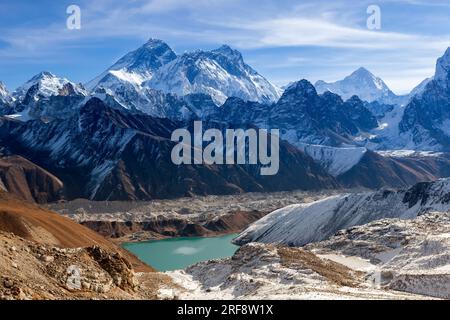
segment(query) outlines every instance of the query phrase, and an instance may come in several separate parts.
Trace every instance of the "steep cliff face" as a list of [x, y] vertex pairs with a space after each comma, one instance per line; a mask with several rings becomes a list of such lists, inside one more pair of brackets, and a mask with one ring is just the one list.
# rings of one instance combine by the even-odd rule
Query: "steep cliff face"
[[420, 93], [416, 95], [406, 107], [403, 117], [399, 125], [400, 133], [406, 137], [409, 137], [409, 143], [415, 145], [417, 149], [428, 150], [448, 150], [450, 146], [450, 110], [450, 67], [450, 47], [442, 57], [437, 60], [435, 76], [431, 80], [427, 81]]

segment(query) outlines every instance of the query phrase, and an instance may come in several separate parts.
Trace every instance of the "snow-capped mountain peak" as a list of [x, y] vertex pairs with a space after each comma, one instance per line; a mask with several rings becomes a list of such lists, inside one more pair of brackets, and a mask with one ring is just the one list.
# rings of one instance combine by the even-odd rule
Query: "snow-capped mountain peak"
[[323, 81], [317, 81], [315, 87], [319, 94], [328, 91], [339, 94], [345, 101], [355, 95], [359, 97], [362, 100], [369, 102], [377, 101], [392, 104], [398, 103], [398, 97], [389, 88], [382, 79], [376, 76], [365, 68], [361, 67], [342, 80], [336, 82], [330, 83]]
[[164, 42], [158, 39], [151, 39], [137, 49], [125, 55], [100, 75], [85, 85], [90, 89], [93, 89], [98, 86], [107, 87], [110, 80], [108, 77], [112, 73], [118, 80], [130, 82], [135, 85], [139, 85], [143, 82], [151, 79], [154, 73], [162, 66], [173, 60], [177, 57], [173, 50]]
[[50, 72], [44, 71], [34, 76], [24, 84], [18, 88], [13, 94], [14, 104], [10, 104], [11, 108], [8, 111], [8, 116], [23, 121], [27, 121], [31, 119], [45, 118], [48, 119], [63, 118], [68, 116], [79, 108], [83, 101], [89, 94], [81, 84], [76, 84], [65, 78], [58, 77]]
[[44, 71], [34, 76], [24, 84], [18, 88], [14, 91], [13, 95], [16, 99], [21, 100], [24, 98], [31, 87], [35, 87], [36, 89], [35, 95], [39, 95], [44, 97], [48, 97], [58, 95], [63, 88], [68, 84], [71, 84], [73, 89], [79, 91], [80, 93], [84, 91], [84, 89], [79, 87], [65, 78], [61, 78], [47, 71]]
[[361, 81], [365, 83], [370, 86], [375, 85], [376, 89], [386, 91], [390, 90], [386, 84], [385, 84], [381, 78], [377, 77], [374, 75], [368, 70], [363, 67], [361, 67], [354, 72], [349, 76], [345, 80], [352, 81]]
[[243, 62], [243, 58], [241, 53], [237, 50], [234, 49], [227, 45], [223, 45], [219, 48], [211, 51], [214, 53], [218, 53], [223, 55], [235, 61]]
[[[156, 39], [151, 39], [139, 48], [127, 54], [104, 72], [85, 85], [92, 92], [105, 91], [127, 109], [136, 109], [145, 112], [152, 110], [151, 115], [160, 115], [160, 112], [154, 113], [160, 104], [162, 95], [158, 91], [168, 95], [176, 94], [180, 100], [188, 94], [205, 94], [211, 96], [215, 104], [223, 104], [228, 97], [237, 97], [247, 101], [270, 102], [276, 102], [281, 94], [280, 90], [246, 64], [240, 52], [226, 45], [211, 51], [198, 50], [177, 56], [171, 48], [163, 41]], [[174, 100], [174, 96], [167, 100]]]
[[364, 67], [360, 67], [355, 71], [350, 75], [345, 78], [373, 78], [371, 79], [376, 78], [369, 70]]
[[137, 74], [142, 74], [143, 80], [149, 80], [154, 72], [162, 66], [173, 60], [177, 57], [173, 50], [164, 42], [158, 39], [151, 39], [142, 46], [126, 55], [110, 68], [110, 70], [125, 70]]
[[151, 80], [145, 83], [146, 86], [169, 93], [174, 93], [181, 96], [193, 93], [200, 93], [209, 94], [217, 104], [223, 104], [228, 97], [237, 97], [249, 101], [256, 101], [266, 103], [276, 102], [280, 96], [280, 89], [273, 85], [248, 65], [244, 61], [240, 52], [225, 45], [215, 50], [209, 51], [196, 51], [183, 54], [176, 59], [160, 68]]

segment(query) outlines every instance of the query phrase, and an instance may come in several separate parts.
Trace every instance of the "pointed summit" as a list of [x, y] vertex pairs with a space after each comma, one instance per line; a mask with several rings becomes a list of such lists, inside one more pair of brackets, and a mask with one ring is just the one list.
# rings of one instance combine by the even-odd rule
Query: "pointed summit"
[[384, 103], [393, 104], [397, 103], [398, 98], [389, 88], [382, 79], [376, 76], [364, 67], [360, 67], [350, 75], [339, 81], [331, 83], [320, 81], [316, 82], [315, 86], [318, 92], [321, 93], [328, 91], [338, 94], [345, 100], [347, 100], [356, 95], [362, 100], [369, 102], [378, 101]]
[[47, 78], [56, 78], [56, 76], [52, 73], [48, 71], [42, 71], [31, 78], [30, 81], [33, 80], [39, 80]]
[[98, 86], [108, 87], [111, 80], [111, 73], [116, 79], [116, 81], [125, 81], [138, 86], [145, 81], [150, 80], [158, 69], [164, 65], [176, 59], [176, 55], [172, 49], [162, 40], [151, 38], [143, 45], [137, 49], [127, 54], [120, 59], [99, 76], [85, 85], [86, 87], [92, 90]]
[[370, 71], [363, 67], [360, 67], [352, 73], [349, 77], [375, 77]]
[[302, 80], [292, 83], [284, 92], [283, 96], [298, 95], [302, 96], [317, 95], [316, 89], [315, 88], [308, 80], [302, 79]]
[[161, 46], [169, 47], [163, 40], [154, 38], [149, 38], [149, 39], [144, 45], [144, 46], [149, 48], [153, 48]]
[[381, 78], [377, 77], [372, 73], [364, 67], [361, 67], [355, 71], [350, 75], [345, 78], [344, 81], [358, 81], [367, 86], [372, 87], [372, 89], [376, 89], [387, 92], [391, 90], [388, 87]]
[[[48, 71], [44, 71], [39, 73], [34, 76], [24, 84], [15, 90], [13, 94], [14, 97], [19, 100], [23, 99], [31, 87], [36, 86], [37, 93], [38, 93], [42, 96], [48, 97], [54, 95], [58, 95], [59, 91], [67, 84], [72, 82], [64, 78], [61, 78]], [[76, 86], [74, 83], [73, 85], [75, 88]]]
[[242, 55], [239, 51], [234, 49], [227, 45], [222, 45], [221, 47], [212, 51], [214, 53], [218, 53], [228, 57], [233, 60], [238, 60], [242, 61], [243, 59]]

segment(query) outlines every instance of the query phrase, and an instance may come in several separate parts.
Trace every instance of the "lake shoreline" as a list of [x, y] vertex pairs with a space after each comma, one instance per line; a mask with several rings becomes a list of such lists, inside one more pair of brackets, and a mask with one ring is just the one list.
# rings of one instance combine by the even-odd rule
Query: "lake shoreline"
[[242, 211], [229, 213], [199, 221], [176, 217], [156, 218], [151, 221], [135, 222], [128, 221], [124, 222], [120, 221], [115, 221], [89, 220], [81, 222], [81, 224], [99, 233], [117, 244], [130, 243], [137, 243], [155, 240], [159, 240], [183, 238], [204, 238], [217, 237], [241, 232], [246, 229], [249, 225], [267, 215], [269, 212], [253, 211]]
[[101, 202], [82, 199], [48, 205], [51, 209], [93, 230], [116, 243], [137, 242], [185, 237], [212, 237], [242, 232], [251, 224], [273, 211], [292, 204], [313, 202], [337, 193], [338, 191], [326, 191], [315, 192], [298, 190], [272, 193], [245, 193], [237, 195], [196, 197], [167, 200], [156, 200], [144, 202], [105, 201]]
[[132, 234], [130, 238], [126, 237], [120, 238], [114, 239], [116, 238], [110, 238], [109, 240], [116, 244], [121, 246], [125, 244], [132, 244], [149, 242], [173, 239], [193, 239], [200, 238], [198, 239], [211, 238], [216, 238], [233, 234], [238, 234], [245, 230], [247, 227], [240, 230], [234, 230], [203, 235], [180, 236], [180, 235], [173, 236], [169, 236], [159, 235], [155, 237], [150, 237], [148, 238], [144, 236], [140, 237], [139, 235], [136, 239], [136, 234]]
[[187, 237], [171, 238], [159, 240], [151, 240], [142, 242], [124, 243], [120, 246], [124, 249], [135, 255], [145, 263], [151, 263], [152, 267], [161, 272], [171, 271], [184, 269], [200, 262], [228, 258], [232, 256], [240, 248], [231, 242], [238, 234], [233, 232], [232, 234], [209, 237]]

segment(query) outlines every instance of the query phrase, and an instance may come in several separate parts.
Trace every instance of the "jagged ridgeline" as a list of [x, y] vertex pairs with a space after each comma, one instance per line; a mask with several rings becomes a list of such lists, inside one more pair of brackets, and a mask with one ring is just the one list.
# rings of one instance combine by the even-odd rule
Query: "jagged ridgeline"
[[8, 146], [8, 151], [13, 154], [20, 154], [52, 172], [63, 181], [66, 198], [88, 198], [98, 200], [146, 200], [155, 198], [185, 196], [193, 194], [226, 194], [244, 192], [329, 188], [337, 186], [335, 179], [301, 151], [284, 142], [280, 143], [280, 170], [276, 176], [261, 176], [259, 165], [175, 165], [171, 159], [171, 152], [176, 143], [171, 140], [171, 133], [184, 125], [181, 123], [116, 109], [106, 106], [101, 100], [93, 98], [73, 116], [65, 120], [47, 122], [39, 121], [22, 122], [11, 119], [3, 119], [0, 126], [0, 132], [3, 144]]
[[[177, 55], [164, 41], [151, 39], [141, 47], [129, 53], [85, 85], [76, 83], [48, 72], [38, 74], [11, 93], [0, 83], [0, 137], [3, 155], [22, 157], [62, 183], [61, 190], [49, 189], [50, 183], [35, 183], [36, 179], [21, 179], [27, 182], [20, 188], [22, 197], [39, 200], [80, 197], [99, 200], [144, 200], [163, 197], [175, 197], [196, 194], [224, 194], [257, 191], [351, 187], [377, 188], [383, 186], [405, 187], [420, 181], [429, 181], [450, 175], [449, 132], [450, 114], [448, 80], [449, 50], [438, 60], [435, 77], [425, 80], [407, 96], [396, 96], [382, 80], [362, 67], [341, 81], [330, 83], [320, 81], [313, 85], [307, 79], [292, 83], [283, 90], [272, 84], [244, 61], [242, 54], [228, 46], [209, 51], [196, 51]], [[282, 140], [280, 151], [280, 171], [271, 178], [259, 175], [260, 166], [185, 165], [176, 166], [170, 161], [171, 133], [178, 128], [188, 128], [196, 120], [222, 128], [278, 129]], [[27, 177], [28, 170], [18, 164], [14, 172], [2, 166], [2, 182], [6, 190], [11, 176]]]

